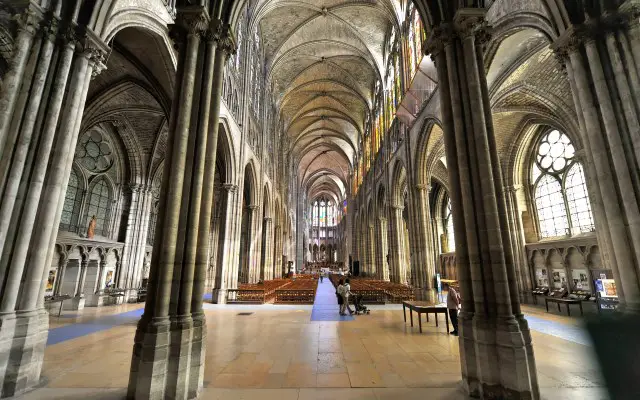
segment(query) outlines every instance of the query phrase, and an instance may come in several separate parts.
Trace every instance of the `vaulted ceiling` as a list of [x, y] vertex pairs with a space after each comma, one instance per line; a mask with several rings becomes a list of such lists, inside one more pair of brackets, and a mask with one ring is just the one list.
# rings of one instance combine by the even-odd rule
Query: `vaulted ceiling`
[[255, 6], [254, 29], [259, 27], [265, 52], [267, 78], [291, 145], [291, 150], [298, 165], [298, 176], [311, 198], [323, 192], [331, 192], [340, 197], [344, 196], [360, 139], [364, 133], [364, 121], [372, 106], [374, 85], [384, 70], [383, 53], [387, 35], [396, 18], [392, 1], [316, 0], [259, 0]]

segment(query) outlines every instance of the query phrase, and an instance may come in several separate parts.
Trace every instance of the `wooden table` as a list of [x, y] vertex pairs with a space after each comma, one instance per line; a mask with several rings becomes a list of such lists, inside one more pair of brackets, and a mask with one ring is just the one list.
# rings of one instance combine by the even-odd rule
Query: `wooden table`
[[556, 303], [558, 308], [558, 311], [561, 312], [561, 304], [566, 304], [567, 311], [569, 317], [570, 315], [570, 304], [578, 304], [580, 309], [581, 315], [582, 317], [583, 313], [582, 300], [576, 299], [557, 298], [551, 297], [545, 297], [545, 301], [546, 311], [549, 312], [549, 302]]
[[435, 314], [436, 326], [438, 326], [438, 314], [444, 314], [447, 328], [447, 332], [449, 332], [449, 322], [448, 311], [445, 306], [437, 306], [432, 303], [423, 301], [402, 301], [403, 309], [403, 313], [405, 324], [406, 322], [406, 308], [410, 309], [410, 318], [412, 328], [413, 326], [413, 319], [412, 312], [414, 311], [418, 314], [419, 326], [419, 330], [422, 334], [421, 314], [426, 314], [427, 318], [427, 322], [429, 322], [429, 313]]
[[60, 303], [59, 314], [58, 312], [58, 317], [60, 317], [64, 301], [72, 298], [72, 296], [66, 295], [61, 295], [57, 296], [53, 296], [46, 300], [45, 301], [46, 304], [52, 304], [58, 302]]

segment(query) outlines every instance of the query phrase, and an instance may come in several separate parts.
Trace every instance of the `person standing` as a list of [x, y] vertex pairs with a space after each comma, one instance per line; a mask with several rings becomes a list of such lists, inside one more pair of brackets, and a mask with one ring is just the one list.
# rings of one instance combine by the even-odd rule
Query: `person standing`
[[339, 314], [341, 315], [345, 315], [344, 310], [344, 299], [343, 295], [344, 291], [344, 282], [341, 278], [340, 280], [337, 287], [336, 288], [336, 292], [337, 300], [339, 307]]
[[324, 273], [322, 270], [320, 273], [320, 283], [323, 283]]
[[447, 284], [448, 293], [447, 298], [447, 306], [450, 319], [454, 330], [449, 333], [455, 336], [458, 336], [458, 310], [460, 303], [460, 297], [458, 293], [453, 286]]
[[[344, 284], [343, 287], [343, 298], [344, 306], [349, 312], [349, 314], [353, 314], [353, 312], [349, 306], [349, 298], [351, 294], [350, 287], [350, 280], [346, 279]], [[344, 309], [343, 311], [343, 316], [344, 314]]]

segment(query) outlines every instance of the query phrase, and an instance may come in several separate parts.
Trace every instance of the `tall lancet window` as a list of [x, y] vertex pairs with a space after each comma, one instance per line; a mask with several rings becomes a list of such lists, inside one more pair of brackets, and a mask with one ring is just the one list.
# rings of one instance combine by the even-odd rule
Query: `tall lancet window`
[[575, 149], [569, 137], [558, 130], [551, 130], [543, 134], [536, 146], [531, 168], [532, 196], [534, 200], [540, 234], [540, 238], [558, 237], [594, 231], [594, 225], [583, 167], [575, 158]]

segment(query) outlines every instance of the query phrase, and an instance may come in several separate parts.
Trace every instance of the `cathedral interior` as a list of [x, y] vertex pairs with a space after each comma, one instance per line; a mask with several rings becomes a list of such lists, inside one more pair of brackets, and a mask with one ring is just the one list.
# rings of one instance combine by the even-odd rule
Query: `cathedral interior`
[[[41, 399], [466, 399], [638, 399], [640, 389], [616, 387], [633, 359], [623, 351], [602, 351], [603, 344], [625, 343], [627, 322], [640, 314], [640, 0], [0, 0], [0, 398]], [[337, 304], [348, 301], [365, 313], [341, 315]], [[345, 278], [351, 282], [348, 296], [339, 293]]]

